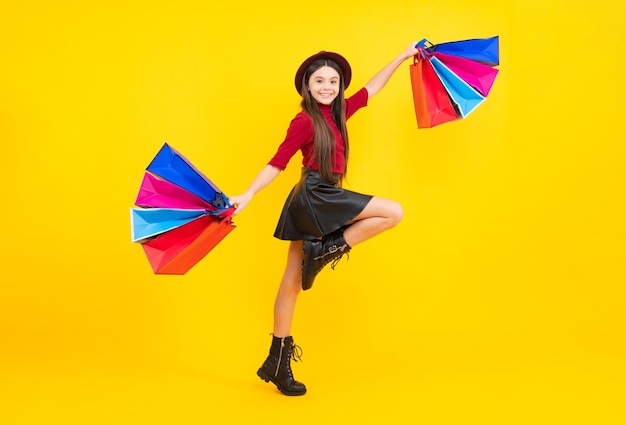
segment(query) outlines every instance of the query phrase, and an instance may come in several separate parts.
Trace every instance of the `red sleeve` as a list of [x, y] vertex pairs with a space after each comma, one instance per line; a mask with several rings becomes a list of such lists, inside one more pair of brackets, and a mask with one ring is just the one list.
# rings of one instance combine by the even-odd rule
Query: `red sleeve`
[[312, 122], [309, 116], [303, 112], [299, 112], [291, 122], [284, 140], [278, 148], [277, 152], [268, 164], [276, 167], [282, 170], [286, 168], [290, 160], [298, 150], [302, 149], [305, 158], [311, 153], [314, 135]]
[[346, 120], [349, 118], [357, 111], [361, 108], [367, 106], [369, 95], [366, 88], [364, 87], [358, 91], [351, 96], [350, 98], [346, 99]]

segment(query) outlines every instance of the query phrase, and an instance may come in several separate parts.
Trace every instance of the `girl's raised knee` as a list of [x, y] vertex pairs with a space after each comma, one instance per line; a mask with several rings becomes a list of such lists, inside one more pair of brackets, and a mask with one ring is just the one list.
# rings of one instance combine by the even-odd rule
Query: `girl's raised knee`
[[402, 205], [397, 202], [394, 201], [390, 210], [391, 213], [390, 217], [394, 226], [398, 224], [402, 219], [404, 215], [404, 213]]

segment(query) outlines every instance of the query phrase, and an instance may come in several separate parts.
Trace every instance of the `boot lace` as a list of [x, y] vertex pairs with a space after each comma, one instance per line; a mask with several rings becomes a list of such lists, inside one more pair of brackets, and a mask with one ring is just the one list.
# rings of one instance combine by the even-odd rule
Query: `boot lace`
[[288, 355], [290, 359], [296, 362], [301, 361], [302, 361], [301, 356], [302, 358], [302, 351], [301, 347], [297, 345], [292, 343], [291, 347], [289, 347]]
[[[328, 260], [331, 261], [331, 269], [334, 270], [336, 266], [340, 261], [344, 254], [341, 254], [340, 256], [333, 259], [334, 260]], [[345, 253], [347, 261], [349, 260], [349, 253]], [[326, 264], [329, 262], [327, 261], [325, 264]]]
[[[292, 342], [292, 345], [288, 347], [287, 354], [287, 361], [292, 360], [295, 362], [302, 361], [301, 357], [302, 355], [302, 348]], [[284, 369], [287, 373], [292, 382], [296, 380], [293, 376], [293, 372], [288, 362], [285, 369]], [[279, 369], [277, 368], [276, 376], [278, 376]], [[280, 360], [279, 365], [280, 367]]]
[[[319, 270], [323, 269], [328, 263], [331, 263], [331, 269], [334, 270], [337, 265], [344, 254], [348, 257], [345, 258], [349, 259], [349, 247], [345, 244], [341, 246], [334, 245], [328, 248], [326, 252], [320, 256], [312, 258], [316, 261], [322, 260], [321, 267], [320, 265]], [[337, 256], [337, 251], [339, 253]]]

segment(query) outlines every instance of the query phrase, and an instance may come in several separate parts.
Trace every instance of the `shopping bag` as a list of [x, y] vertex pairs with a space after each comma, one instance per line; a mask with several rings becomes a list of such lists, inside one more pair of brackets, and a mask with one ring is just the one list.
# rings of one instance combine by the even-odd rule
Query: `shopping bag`
[[141, 244], [155, 274], [173, 274], [180, 275], [184, 274], [203, 258], [223, 239], [236, 227], [230, 219], [218, 219], [212, 216], [206, 215], [161, 235]]
[[443, 123], [457, 119], [458, 115], [443, 85], [433, 69], [431, 64], [425, 60], [420, 60], [416, 57], [413, 64], [410, 65], [410, 72], [415, 112], [419, 128], [430, 128]]
[[433, 55], [455, 74], [485, 97], [488, 96], [490, 90], [499, 71], [498, 69], [485, 64], [458, 56], [451, 55], [443, 53], [435, 52]]
[[480, 38], [463, 40], [447, 42], [436, 44], [428, 49], [432, 52], [438, 52], [462, 57], [483, 63], [488, 65], [495, 66], [499, 64], [499, 36], [485, 38]]
[[160, 150], [148, 166], [146, 170], [153, 174], [178, 186], [199, 197], [219, 209], [231, 207], [228, 200], [212, 181], [211, 181], [182, 155], [166, 143]]
[[161, 179], [147, 172], [144, 175], [135, 203], [137, 206], [149, 208], [169, 208], [192, 209], [204, 209], [212, 211], [217, 210], [214, 206], [197, 196], [166, 180]]
[[140, 242], [144, 240], [174, 229], [208, 214], [207, 210], [199, 209], [185, 209], [163, 208], [131, 208], [131, 220], [132, 242]]
[[486, 99], [479, 93], [442, 63], [437, 57], [433, 56], [428, 61], [432, 66], [442, 83], [456, 108], [455, 108], [462, 118], [466, 117], [478, 106]]

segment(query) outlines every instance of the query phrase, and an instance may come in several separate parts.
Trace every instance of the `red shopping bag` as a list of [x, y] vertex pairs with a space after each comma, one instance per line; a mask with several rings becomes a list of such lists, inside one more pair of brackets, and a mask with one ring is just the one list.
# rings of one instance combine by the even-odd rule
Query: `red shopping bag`
[[142, 246], [154, 272], [158, 274], [184, 274], [205, 256], [223, 239], [235, 228], [230, 217], [221, 218], [212, 216], [203, 216], [195, 220], [161, 235], [152, 240], [144, 242]]
[[455, 120], [459, 117], [446, 90], [436, 74], [429, 61], [425, 60], [419, 60], [415, 56], [414, 63], [410, 65], [410, 72], [415, 111], [418, 125], [419, 128], [430, 128], [443, 123]]

